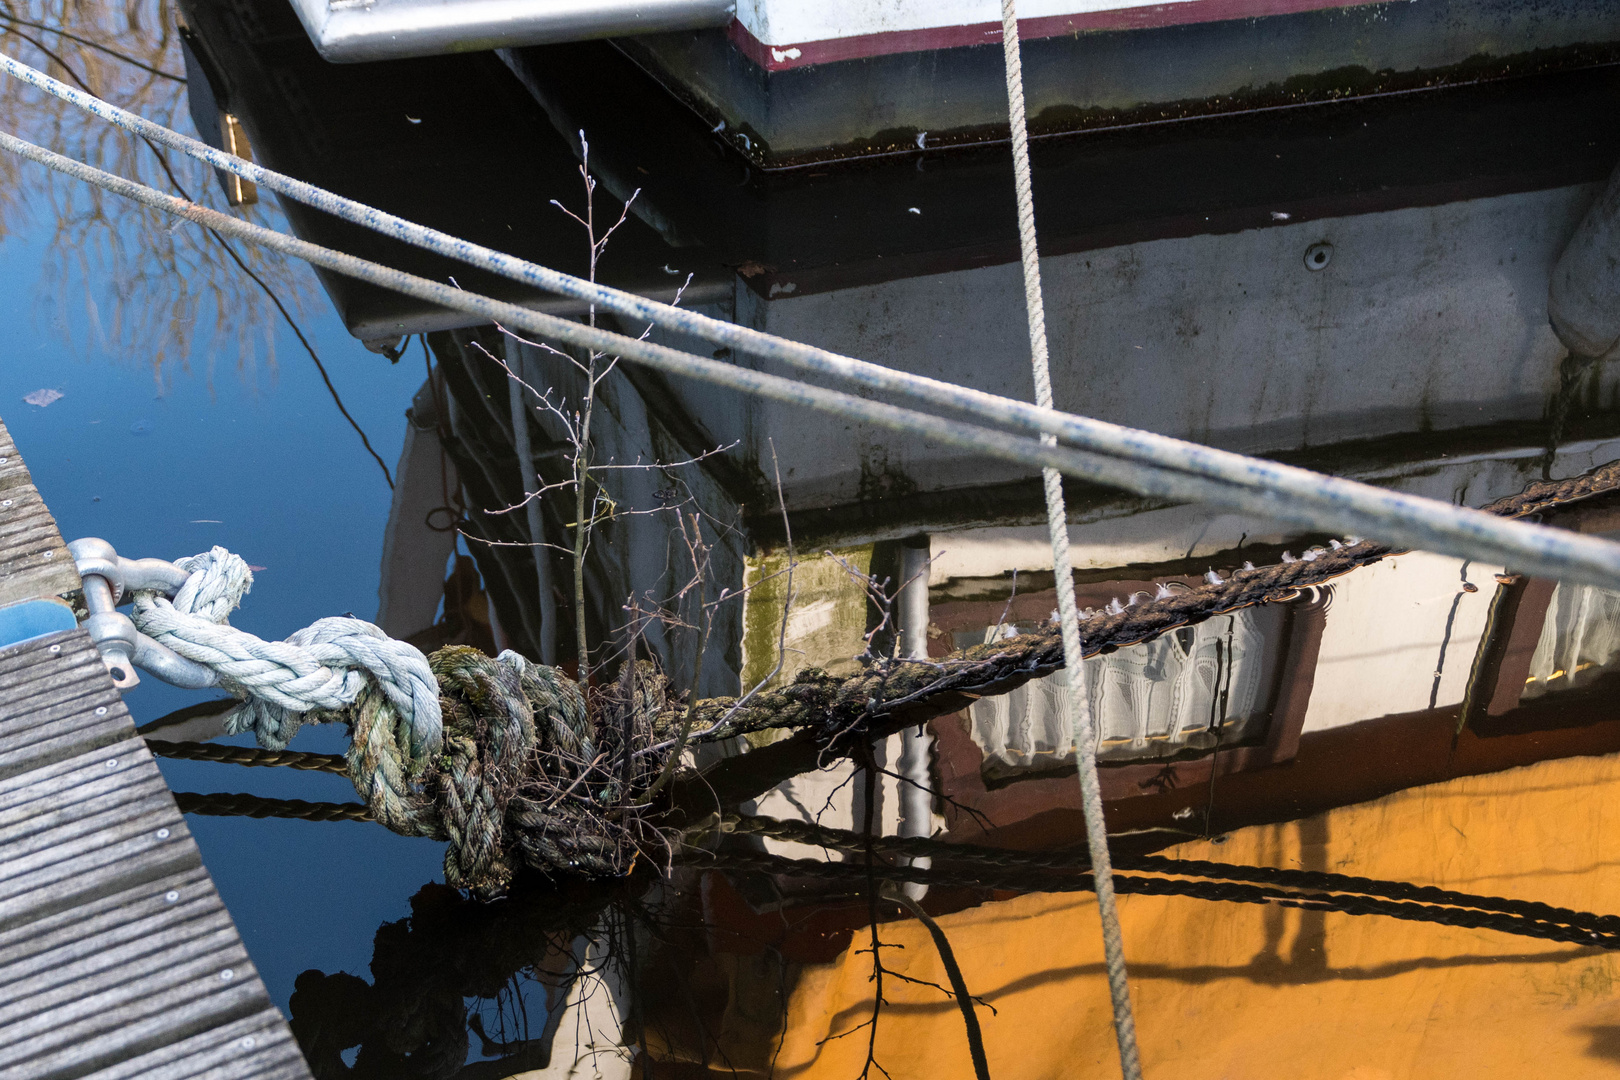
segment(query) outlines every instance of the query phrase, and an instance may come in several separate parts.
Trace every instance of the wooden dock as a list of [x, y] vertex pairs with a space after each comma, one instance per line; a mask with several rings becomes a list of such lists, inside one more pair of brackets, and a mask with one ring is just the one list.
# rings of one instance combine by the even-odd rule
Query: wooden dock
[[[14, 1080], [238, 1078], [308, 1080], [310, 1074], [282, 1016], [271, 1002], [204, 867], [180, 811], [85, 631], [73, 628], [0, 649], [0, 1075]], [[4, 426], [0, 423], [0, 607], [77, 590], [80, 584], [66, 547]]]

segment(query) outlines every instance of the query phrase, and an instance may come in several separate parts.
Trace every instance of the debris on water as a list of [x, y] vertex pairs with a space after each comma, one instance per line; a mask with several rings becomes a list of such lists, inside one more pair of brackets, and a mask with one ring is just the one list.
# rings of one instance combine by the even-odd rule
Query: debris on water
[[154, 428], [153, 422], [145, 418], [140, 418], [130, 425], [130, 432], [136, 435], [142, 435], [149, 434]]
[[40, 407], [48, 406], [65, 396], [61, 391], [49, 388], [42, 388], [24, 396], [23, 402]]

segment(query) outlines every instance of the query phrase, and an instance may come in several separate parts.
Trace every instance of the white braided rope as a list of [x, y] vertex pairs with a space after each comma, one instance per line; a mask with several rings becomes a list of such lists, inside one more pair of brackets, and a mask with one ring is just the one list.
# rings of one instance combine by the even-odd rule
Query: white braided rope
[[[1065, 663], [1070, 685], [1071, 725], [1075, 741], [1084, 815], [1105, 951], [1105, 961], [1122, 1072], [1126, 1080], [1141, 1080], [1142, 1073], [1128, 984], [1096, 758], [1094, 720], [1091, 713], [1069, 549], [1066, 508], [1058, 469], [1044, 468], [1043, 477]], [[1015, 0], [1002, 0], [1004, 51], [1023, 275], [1037, 405], [1050, 410], [1053, 404], [1028, 147], [1027, 123]], [[1057, 445], [1055, 434], [1041, 434], [1043, 444]]]
[[412, 645], [390, 638], [374, 624], [350, 617], [323, 618], [282, 641], [267, 641], [228, 625], [228, 617], [251, 587], [253, 579], [245, 561], [220, 546], [174, 564], [191, 575], [172, 600], [152, 591], [136, 594], [132, 618], [140, 631], [181, 656], [217, 671], [221, 685], [247, 700], [226, 719], [228, 731], [253, 731], [264, 747], [284, 749], [309, 711], [335, 711], [351, 705], [372, 682], [382, 690], [410, 732], [415, 756], [437, 753], [443, 734], [437, 682], [423, 653]]

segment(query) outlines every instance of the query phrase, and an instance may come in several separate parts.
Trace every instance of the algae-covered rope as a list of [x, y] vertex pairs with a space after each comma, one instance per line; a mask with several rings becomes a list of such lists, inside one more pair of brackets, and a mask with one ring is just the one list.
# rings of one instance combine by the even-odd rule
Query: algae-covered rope
[[[815, 668], [801, 671], [796, 684], [758, 695], [739, 708], [730, 697], [698, 702], [697, 725], [711, 740], [773, 728], [815, 729], [829, 736], [849, 729], [861, 715], [880, 720], [904, 708], [909, 723], [961, 709], [973, 698], [1005, 693], [1031, 680], [1066, 668], [1061, 629], [1049, 626], [923, 662], [901, 661], [889, 668], [835, 678]], [[1208, 574], [1200, 585], [1172, 590], [1165, 587], [1120, 598], [1103, 609], [1080, 612], [1083, 655], [1090, 657], [1146, 641], [1174, 629], [1257, 604], [1287, 601], [1350, 572], [1401, 552], [1389, 546], [1351, 538], [1307, 549], [1297, 557], [1285, 551], [1279, 563]], [[1534, 483], [1521, 493], [1494, 501], [1480, 509], [1495, 516], [1524, 517], [1620, 490], [1620, 460], [1563, 481]]]
[[[669, 841], [642, 817], [638, 784], [659, 771], [687, 707], [655, 671], [637, 677], [635, 701], [615, 701], [610, 690], [589, 706], [579, 688], [561, 673], [508, 652], [494, 659], [465, 647], [450, 647], [424, 660], [439, 695], [435, 703], [444, 726], [440, 753], [412, 768], [408, 725], [402, 724], [394, 698], [369, 683], [345, 709], [299, 714], [299, 720], [346, 722], [353, 736], [345, 767], [373, 816], [396, 831], [447, 840], [446, 880], [483, 889], [498, 888], [520, 862], [557, 874], [614, 875], [626, 871], [644, 842], [665, 851]], [[1000, 693], [1066, 665], [1062, 634], [1048, 628], [925, 662], [888, 661], [845, 678], [807, 668], [789, 685], [755, 695], [741, 706], [728, 697], [697, 702], [695, 742], [712, 742], [771, 728], [790, 729], [842, 749], [903, 710], [907, 723], [960, 708], [977, 696]], [[1334, 543], [1269, 566], [1209, 575], [1202, 585], [1149, 597], [1143, 593], [1086, 615], [1082, 627], [1087, 655], [1131, 644], [1227, 610], [1288, 599], [1392, 552], [1364, 541]], [[1620, 489], [1620, 461], [1568, 480], [1537, 485], [1485, 508], [1504, 517], [1536, 513]], [[303, 761], [280, 750], [156, 744], [154, 753], [247, 764], [290, 765]], [[218, 613], [235, 602], [198, 582], [183, 604]], [[234, 558], [221, 549], [197, 565], [199, 575]], [[631, 737], [627, 788], [623, 738], [627, 711]]]

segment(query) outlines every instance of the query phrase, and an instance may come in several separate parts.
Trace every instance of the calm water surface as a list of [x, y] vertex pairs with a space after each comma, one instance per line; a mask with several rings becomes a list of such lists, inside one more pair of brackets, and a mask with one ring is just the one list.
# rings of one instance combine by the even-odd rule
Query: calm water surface
[[[124, 334], [110, 347], [59, 266], [101, 234], [46, 219], [43, 200], [18, 203], [0, 250], [0, 411], [66, 537], [102, 536], [126, 556], [178, 558], [222, 544], [255, 566], [256, 585], [232, 624], [269, 639], [347, 611], [431, 650], [450, 642], [550, 656], [575, 673], [576, 613], [610, 683], [630, 611], [663, 605], [635, 647], [700, 697], [859, 671], [901, 633], [927, 659], [985, 646], [1010, 650], [1049, 630], [1057, 599], [1038, 480], [1020, 467], [619, 367], [602, 384], [592, 439], [601, 463], [661, 465], [605, 472], [582, 612], [572, 612], [573, 564], [555, 548], [576, 525], [572, 498], [547, 497], [536, 514], [507, 512], [540, 482], [567, 489], [567, 406], [583, 389], [574, 360], [395, 300], [275, 269], [277, 285], [311, 297], [301, 321], [347, 407], [401, 487], [391, 488], [287, 328], [226, 297], [222, 332]], [[1412, 551], [1111, 649], [1085, 666], [1116, 850], [1214, 862], [1173, 896], [1140, 887], [1120, 899], [1139, 1025], [1151, 1075], [1386, 1080], [1411, 1076], [1602, 1075], [1620, 1062], [1613, 927], [1478, 901], [1497, 896], [1606, 915], [1620, 889], [1612, 810], [1620, 778], [1620, 593], [1523, 578], [1510, 568]], [[712, 785], [732, 812], [845, 832], [756, 835], [717, 828], [691, 837], [718, 865], [639, 866], [626, 882], [520, 880], [491, 903], [443, 886], [443, 846], [372, 825], [194, 816], [188, 822], [249, 950], [320, 1078], [965, 1077], [973, 1074], [949, 965], [975, 995], [992, 1076], [1111, 1075], [1115, 1061], [1094, 902], [1068, 858], [1084, 840], [1069, 718], [1076, 688], [1049, 664], [871, 744], [860, 764], [761, 736], [696, 756], [706, 774], [677, 795], [687, 809]], [[1343, 106], [1355, 121], [1222, 120], [1197, 155], [1164, 131], [1044, 143], [1037, 156], [1058, 404], [1105, 418], [1293, 461], [1474, 507], [1620, 459], [1620, 377], [1612, 363], [1573, 364], [1547, 324], [1546, 276], [1613, 164], [1588, 107], [1620, 91], [1596, 68], [1517, 85]], [[649, 292], [693, 273], [692, 308], [830, 348], [1013, 396], [1029, 393], [1021, 282], [1009, 252], [1011, 181], [997, 150], [761, 178], [605, 45], [383, 66], [361, 81], [297, 48], [232, 39], [218, 5], [196, 4], [219, 60], [346, 103], [315, 125], [279, 91], [238, 104], [266, 161], [448, 229], [577, 268], [583, 244], [548, 200], [578, 198], [574, 119], [589, 124], [601, 172], [647, 189], [604, 262], [607, 277]], [[1068, 491], [1079, 602], [1096, 613], [1336, 547], [1290, 526], [1073, 484]], [[170, 232], [120, 221], [129, 251], [85, 270], [99, 299], [117, 286], [155, 312], [151, 282], [236, 282], [230, 267], [175, 259]], [[173, 789], [352, 803], [352, 785], [331, 774], [163, 761]], [[874, 889], [851, 831], [932, 839], [933, 877]], [[1438, 902], [1467, 915], [1300, 895], [1356, 887], [1338, 878], [1254, 880], [1254, 867], [1380, 879], [1379, 903]], [[1545, 511], [1553, 525], [1620, 534], [1620, 503], [1611, 495]], [[329, 300], [366, 325], [421, 329], [397, 364], [361, 346]], [[300, 216], [303, 232], [443, 276], [448, 267]], [[139, 724], [205, 698], [147, 678], [126, 698]], [[567, 63], [613, 73], [630, 104], [617, 113]], [[989, 863], [962, 843], [1069, 861], [1055, 876], [1009, 856]], [[338, 753], [343, 731], [305, 727], [293, 748]], [[518, 398], [496, 355], [559, 406]], [[901, 887], [942, 928], [948, 951], [896, 896]], [[1479, 895], [1414, 896], [1402, 882]], [[369, 140], [331, 137], [341, 120]]]
[[[279, 638], [323, 615], [351, 612], [368, 619], [376, 613], [381, 544], [391, 492], [290, 333], [278, 333], [276, 365], [260, 356], [245, 374], [228, 348], [212, 359], [200, 352], [166, 367], [160, 383], [145, 357], [71, 347], [62, 322], [81, 329], [87, 318], [75, 297], [56, 301], [41, 288], [44, 226], [36, 223], [0, 242], [0, 316], [8, 330], [7, 359], [0, 367], [0, 410], [65, 538], [99, 535], [129, 557], [179, 558], [221, 544], [263, 569], [235, 623], [265, 638]], [[362, 825], [307, 826], [297, 822], [193, 817], [191, 824], [205, 860], [276, 1002], [285, 1008], [295, 975], [309, 966], [363, 971], [376, 924], [406, 913], [405, 897], [440, 871], [437, 846]], [[397, 368], [360, 347], [324, 309], [304, 323], [346, 403], [392, 468], [404, 431], [402, 415], [421, 379], [416, 368]], [[331, 774], [229, 769], [164, 760], [164, 772], [174, 790], [235, 790], [319, 800], [351, 799], [353, 787]], [[138, 725], [206, 697], [147, 678], [126, 699]], [[311, 749], [342, 750], [340, 733], [313, 729], [303, 737]], [[22, 400], [41, 388], [64, 395], [42, 409]]]

